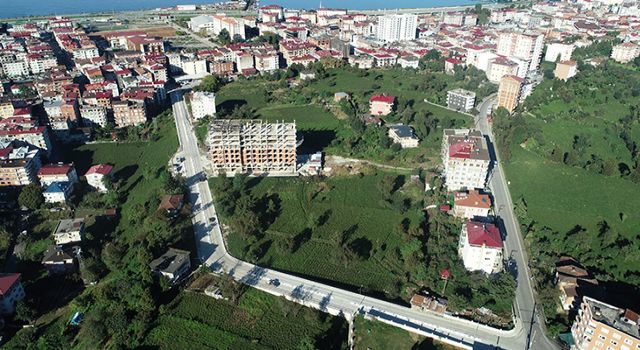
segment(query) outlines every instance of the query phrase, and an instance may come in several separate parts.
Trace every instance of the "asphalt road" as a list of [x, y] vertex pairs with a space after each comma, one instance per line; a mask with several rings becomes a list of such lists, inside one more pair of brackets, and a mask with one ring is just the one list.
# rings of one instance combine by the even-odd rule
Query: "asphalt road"
[[[512, 200], [504, 173], [499, 162], [499, 155], [494, 147], [498, 161], [495, 166], [489, 180], [488, 186], [492, 193], [495, 201], [494, 206], [497, 215], [502, 223], [505, 234], [505, 256], [511, 261], [506, 268], [515, 275], [517, 283], [516, 295], [514, 308], [517, 316], [522, 321], [526, 336], [527, 349], [559, 349], [558, 345], [545, 336], [544, 324], [536, 310], [536, 305], [526, 250], [517, 220], [514, 213]], [[478, 109], [480, 113], [476, 118], [476, 128], [489, 137], [490, 141], [494, 139], [491, 127], [487, 118], [490, 106], [495, 102], [495, 95], [484, 100]]]
[[[216, 224], [218, 221], [210, 190], [203, 171], [203, 163], [194, 132], [189, 120], [186, 103], [182, 99], [180, 90], [171, 94], [173, 108], [180, 144], [179, 155], [186, 158], [183, 165], [190, 190], [190, 200], [194, 205], [193, 220], [198, 256], [205, 265], [209, 266], [216, 272], [229, 274], [237, 281], [278, 296], [283, 296], [292, 301], [349, 319], [356, 313], [366, 313], [387, 323], [424, 335], [455, 343], [467, 349], [479, 348], [527, 349], [528, 323], [515, 319], [516, 327], [507, 331], [494, 328], [452, 316], [416, 311], [404, 306], [395, 304], [274, 270], [261, 267], [236, 259], [227, 252], [220, 227]], [[534, 299], [525, 273], [517, 280], [527, 284], [518, 287], [518, 301], [524, 307], [518, 307], [518, 315], [526, 317], [531, 315], [528, 302]], [[509, 234], [507, 238], [509, 248], [518, 246], [518, 239]], [[496, 185], [495, 190], [504, 199], [506, 185]], [[542, 343], [535, 343], [534, 349], [554, 349]], [[544, 338], [534, 338], [534, 342], [545, 342]], [[526, 260], [521, 254], [519, 265]], [[278, 279], [278, 286], [269, 282]], [[501, 198], [497, 203], [504, 203]], [[512, 227], [508, 232], [515, 232]]]

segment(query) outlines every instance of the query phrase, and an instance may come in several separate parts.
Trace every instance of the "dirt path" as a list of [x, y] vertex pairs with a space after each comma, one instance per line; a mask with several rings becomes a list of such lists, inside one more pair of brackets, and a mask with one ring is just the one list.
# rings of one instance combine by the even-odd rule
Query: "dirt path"
[[414, 170], [412, 168], [400, 167], [383, 164], [361, 159], [357, 159], [349, 158], [338, 156], [327, 156], [325, 162], [326, 160], [327, 165], [332, 166], [344, 166], [352, 164], [364, 164], [369, 165], [380, 168], [387, 169], [406, 171], [410, 172]]

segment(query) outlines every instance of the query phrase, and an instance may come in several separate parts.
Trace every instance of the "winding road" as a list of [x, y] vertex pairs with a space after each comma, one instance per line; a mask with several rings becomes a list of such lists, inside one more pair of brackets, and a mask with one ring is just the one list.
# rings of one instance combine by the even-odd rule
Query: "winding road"
[[[518, 274], [518, 291], [515, 326], [512, 330], [502, 330], [452, 316], [413, 310], [408, 307], [392, 303], [271, 269], [261, 267], [235, 258], [229, 254], [225, 246], [223, 234], [217, 223], [217, 215], [203, 168], [203, 161], [190, 120], [186, 104], [183, 100], [181, 89], [170, 93], [180, 145], [179, 154], [186, 159], [183, 165], [190, 190], [190, 199], [194, 206], [193, 222], [196, 241], [198, 258], [216, 272], [229, 274], [237, 281], [277, 296], [351, 320], [358, 312], [395, 326], [467, 349], [528, 349], [531, 343], [533, 349], [556, 349], [554, 345], [546, 340], [537, 322], [531, 323], [533, 312], [533, 292], [529, 283], [524, 252], [508, 196], [508, 191], [501, 170], [497, 167], [491, 180], [491, 186], [496, 196], [496, 203], [505, 207], [500, 213], [504, 218], [508, 233], [506, 246], [514, 251], [516, 264], [525, 268]], [[479, 124], [486, 123], [486, 107], [485, 116], [479, 119]], [[274, 278], [281, 282], [276, 286], [270, 283]]]

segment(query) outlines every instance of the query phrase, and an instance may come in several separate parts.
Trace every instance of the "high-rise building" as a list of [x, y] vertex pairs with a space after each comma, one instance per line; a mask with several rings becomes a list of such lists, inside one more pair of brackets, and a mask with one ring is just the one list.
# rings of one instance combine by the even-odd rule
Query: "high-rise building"
[[497, 54], [500, 55], [513, 57], [524, 60], [529, 61], [529, 71], [537, 70], [540, 62], [544, 46], [544, 35], [540, 34], [531, 34], [511, 32], [503, 32], [499, 34], [497, 44]]
[[416, 39], [417, 27], [417, 16], [413, 14], [395, 14], [393, 15], [385, 15], [379, 18], [377, 27], [376, 36], [378, 39], [387, 42], [404, 41]]
[[613, 306], [586, 296], [583, 299], [580, 309], [571, 329], [574, 342], [572, 349], [579, 350], [594, 350], [598, 349], [619, 350], [635, 350], [640, 348], [640, 336], [639, 315], [634, 311]]
[[522, 91], [523, 79], [519, 77], [511, 75], [508, 75], [503, 77], [500, 81], [498, 92], [497, 103], [499, 107], [503, 107], [509, 111], [509, 113], [512, 113], [518, 105], [520, 97]]
[[445, 129], [443, 138], [442, 149], [442, 158], [444, 166], [444, 171], [445, 183], [449, 191], [455, 191], [467, 189], [484, 188], [488, 174], [491, 160], [486, 141], [481, 132], [477, 130], [463, 129]]
[[209, 148], [208, 157], [215, 173], [224, 172], [228, 174], [246, 173], [256, 175], [290, 176], [296, 174], [296, 150], [297, 144], [295, 123], [287, 123], [281, 122], [269, 123], [258, 120], [214, 120], [209, 127], [209, 134], [207, 140], [207, 144]]

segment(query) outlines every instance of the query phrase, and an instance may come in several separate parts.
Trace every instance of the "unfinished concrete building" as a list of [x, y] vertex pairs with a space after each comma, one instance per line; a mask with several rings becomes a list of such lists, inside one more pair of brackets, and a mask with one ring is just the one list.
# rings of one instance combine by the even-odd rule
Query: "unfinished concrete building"
[[222, 171], [229, 175], [244, 173], [252, 175], [281, 176], [290, 176], [296, 174], [296, 124], [280, 122], [270, 123], [257, 120], [215, 120], [210, 124], [207, 142], [209, 149], [208, 156], [214, 173], [217, 174]]

